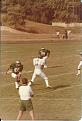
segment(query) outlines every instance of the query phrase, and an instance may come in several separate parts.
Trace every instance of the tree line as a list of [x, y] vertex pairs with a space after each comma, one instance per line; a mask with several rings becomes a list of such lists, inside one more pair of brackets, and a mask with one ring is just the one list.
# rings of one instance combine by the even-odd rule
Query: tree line
[[72, 1], [73, 0], [1, 0], [0, 4], [1, 6], [1, 11], [2, 19], [3, 23], [8, 23], [10, 25], [14, 25], [15, 27], [19, 25], [25, 25], [25, 21], [27, 20], [31, 20], [37, 22], [39, 22], [47, 24], [51, 24], [53, 20], [54, 21], [57, 22], [61, 21], [59, 22], [65, 22], [67, 23], [72, 22], [76, 22], [74, 21], [78, 22], [80, 18], [79, 17], [78, 15], [73, 13], [72, 10], [73, 12], [72, 8], [69, 8], [68, 10], [68, 3]]

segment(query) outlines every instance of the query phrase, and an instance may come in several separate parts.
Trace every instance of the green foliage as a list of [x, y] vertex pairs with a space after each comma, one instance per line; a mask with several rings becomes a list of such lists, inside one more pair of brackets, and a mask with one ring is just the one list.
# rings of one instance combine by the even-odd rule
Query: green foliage
[[9, 24], [14, 24], [16, 28], [18, 24], [21, 25], [25, 25], [25, 21], [26, 19], [34, 21], [43, 23], [47, 24], [51, 24], [52, 21], [69, 22], [79, 21], [79, 15], [75, 14], [74, 13], [69, 11], [68, 7], [68, 3], [74, 1], [72, 0], [2, 0], [1, 12], [4, 13], [6, 13], [6, 16], [4, 17], [8, 18], [5, 20], [7, 20]]

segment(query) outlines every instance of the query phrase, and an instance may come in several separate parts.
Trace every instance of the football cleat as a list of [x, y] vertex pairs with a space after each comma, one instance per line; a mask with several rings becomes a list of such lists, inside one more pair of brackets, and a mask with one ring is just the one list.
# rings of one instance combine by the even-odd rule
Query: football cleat
[[52, 88], [52, 86], [48, 85], [47, 88]]

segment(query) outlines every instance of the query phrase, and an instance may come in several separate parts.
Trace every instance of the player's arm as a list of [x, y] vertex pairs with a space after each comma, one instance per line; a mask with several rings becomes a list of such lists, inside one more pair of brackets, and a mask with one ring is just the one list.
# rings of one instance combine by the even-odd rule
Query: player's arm
[[9, 69], [10, 71], [10, 66], [6, 71], [6, 74], [8, 74]]
[[78, 66], [78, 71], [76, 75], [79, 75], [80, 74], [80, 70], [82, 65], [82, 61], [81, 60]]
[[10, 67], [7, 69], [6, 74], [8, 74], [12, 72], [11, 68], [11, 64]]
[[50, 50], [47, 50], [47, 55], [49, 58], [50, 54]]
[[41, 50], [39, 50], [38, 55], [41, 55]]
[[7, 74], [11, 73], [13, 69], [15, 66], [15, 64], [13, 62], [7, 70], [6, 73]]
[[21, 65], [19, 69], [19, 72], [22, 72], [23, 68], [23, 65]]
[[45, 56], [49, 57], [50, 55], [50, 50], [45, 50]]

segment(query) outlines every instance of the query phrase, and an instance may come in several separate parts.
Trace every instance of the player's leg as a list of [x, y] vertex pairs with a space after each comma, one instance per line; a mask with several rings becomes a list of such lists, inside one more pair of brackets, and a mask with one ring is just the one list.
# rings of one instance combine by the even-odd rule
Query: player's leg
[[34, 72], [32, 76], [31, 82], [35, 82], [34, 81], [36, 77], [36, 72]]
[[30, 111], [29, 112], [30, 116], [33, 121], [34, 119], [34, 111], [32, 110]]
[[15, 86], [17, 90], [19, 87], [19, 83], [15, 81]]
[[40, 76], [45, 80], [46, 86], [47, 87], [51, 87], [49, 84], [47, 76], [42, 72], [41, 71]]
[[32, 78], [28, 85], [31, 85], [34, 81], [36, 77], [36, 73], [34, 72], [32, 76]]
[[18, 116], [17, 115], [17, 120], [20, 120], [21, 119], [23, 115], [23, 111], [20, 110]]
[[18, 74], [17, 74], [16, 78], [17, 82], [20, 82], [21, 77], [21, 73], [20, 73]]
[[17, 78], [18, 78], [16, 74], [14, 73], [11, 74], [11, 75], [15, 80], [16, 78], [15, 85], [16, 89], [20, 88], [19, 87], [19, 83]]
[[17, 120], [20, 120], [22, 117], [25, 110], [26, 112], [26, 105], [24, 101], [22, 99], [20, 102], [20, 106], [19, 113], [17, 117]]
[[26, 110], [30, 111], [29, 112], [29, 114], [32, 120], [34, 120], [34, 111], [32, 101], [30, 98], [26, 103]]

